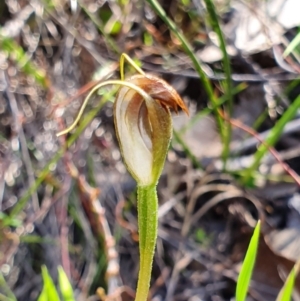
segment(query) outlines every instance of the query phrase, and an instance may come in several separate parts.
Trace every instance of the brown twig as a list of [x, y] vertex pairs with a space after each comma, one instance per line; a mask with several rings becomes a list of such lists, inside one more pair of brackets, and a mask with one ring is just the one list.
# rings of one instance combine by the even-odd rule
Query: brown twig
[[57, 205], [57, 209], [58, 221], [60, 225], [60, 236], [61, 254], [62, 266], [67, 275], [70, 280], [71, 278], [70, 259], [69, 255], [68, 240], [68, 235], [69, 231], [68, 222], [67, 209], [68, 203], [67, 196], [68, 195], [64, 194], [61, 199], [59, 203]]
[[122, 200], [117, 203], [115, 210], [115, 214], [116, 220], [120, 226], [129, 231], [133, 240], [137, 242], [139, 240], [138, 235], [137, 228], [135, 227], [130, 223], [125, 220], [122, 216], [122, 211], [124, 207], [126, 201]]
[[80, 175], [79, 171], [71, 161], [68, 161], [68, 166], [70, 175], [77, 181], [80, 191], [84, 197], [84, 201], [82, 204], [84, 208], [86, 213], [89, 217], [90, 222], [93, 229], [96, 235], [101, 235], [102, 239], [103, 237], [105, 251], [107, 259], [106, 277], [108, 284], [108, 295], [113, 294], [121, 283], [121, 280], [119, 276], [119, 261], [118, 254], [115, 248], [115, 240], [111, 233], [105, 214], [105, 210], [102, 206], [98, 197], [100, 193], [99, 189], [92, 187], [86, 181], [84, 176]]

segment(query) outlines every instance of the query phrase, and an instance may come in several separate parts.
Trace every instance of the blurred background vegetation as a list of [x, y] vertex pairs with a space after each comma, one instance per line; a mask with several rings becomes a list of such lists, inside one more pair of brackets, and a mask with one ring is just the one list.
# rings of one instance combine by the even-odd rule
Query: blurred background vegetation
[[[47, 300], [133, 300], [138, 270], [138, 243], [135, 184], [122, 163], [114, 132], [112, 109], [116, 87], [101, 89], [91, 100], [78, 127], [66, 137], [56, 138], [56, 134], [72, 123], [85, 96], [95, 84], [109, 78], [119, 78], [119, 57], [124, 51], [146, 72], [162, 77], [178, 91], [189, 108], [190, 118], [181, 113], [173, 116], [175, 129], [166, 164], [158, 189], [160, 200], [158, 241], [151, 287], [151, 300], [210, 300], [215, 301], [232, 300], [241, 262], [258, 217], [262, 220], [262, 232], [256, 265], [249, 292], [249, 300], [270, 301], [275, 299], [293, 264], [299, 259], [300, 243], [300, 212], [299, 177], [300, 167], [299, 120], [300, 54], [299, 16], [300, 2], [296, 0], [219, 0], [211, 1], [174, 0], [168, 1], [108, 0], [0, 0], [0, 300], [38, 300], [44, 285], [57, 293]], [[300, 283], [296, 282], [294, 300], [299, 300]], [[127, 77], [135, 71], [126, 66]]]

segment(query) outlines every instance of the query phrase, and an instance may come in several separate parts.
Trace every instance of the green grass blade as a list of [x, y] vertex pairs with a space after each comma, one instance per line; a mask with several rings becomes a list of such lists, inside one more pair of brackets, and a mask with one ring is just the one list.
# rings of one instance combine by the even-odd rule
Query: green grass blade
[[70, 283], [66, 274], [61, 266], [59, 266], [58, 269], [58, 275], [59, 287], [64, 301], [75, 301], [73, 290], [73, 289]]
[[[197, 121], [213, 112], [214, 109], [216, 109], [221, 106], [224, 102], [228, 100], [227, 96], [223, 95], [222, 97], [218, 98], [218, 102], [217, 105], [212, 108], [206, 108], [197, 113], [196, 115], [191, 118], [190, 119], [184, 127], [178, 131], [174, 130], [173, 131], [174, 140], [178, 142], [181, 146], [186, 155], [191, 161], [195, 167], [199, 169], [203, 169], [203, 167], [199, 161], [182, 138], [181, 134], [182, 135], [190, 129]], [[244, 90], [247, 86], [243, 83], [241, 83], [233, 89], [233, 93], [236, 94]]]
[[49, 300], [48, 299], [47, 292], [45, 287], [43, 287], [43, 289], [37, 301], [51, 301]]
[[[0, 271], [0, 288], [2, 293], [1, 296], [0, 300], [11, 301], [17, 301], [17, 300], [13, 293], [9, 287], [2, 273]], [[6, 295], [3, 295], [4, 294]]]
[[44, 286], [41, 294], [38, 299], [38, 301], [60, 301], [60, 299], [58, 293], [51, 277], [49, 274], [47, 269], [46, 266], [42, 266], [42, 275]]
[[287, 279], [276, 300], [277, 301], [290, 301], [292, 296], [294, 285], [295, 280], [296, 276], [295, 269], [293, 268], [290, 273]]
[[35, 80], [38, 83], [45, 88], [46, 87], [48, 86], [48, 79], [47, 79], [45, 71], [35, 66], [25, 52], [22, 47], [17, 44], [13, 39], [6, 37], [2, 34], [2, 29], [0, 25], [0, 49], [3, 51], [7, 52], [16, 63], [20, 69], [21, 70], [26, 74], [32, 76]]
[[[183, 128], [179, 130], [179, 133], [182, 134], [189, 130], [194, 124], [202, 118], [210, 114], [215, 110], [222, 106], [226, 101], [228, 101], [227, 95], [223, 95], [217, 99], [217, 104], [213, 106], [205, 108], [200, 111], [192, 117], [189, 120]], [[241, 92], [247, 88], [247, 85], [244, 83], [242, 83], [233, 88], [232, 93], [233, 91], [233, 95], [235, 95]]]
[[0, 301], [14, 301], [17, 299], [11, 299], [7, 297], [1, 293], [0, 294]]
[[287, 47], [283, 54], [284, 59], [286, 57], [295, 50], [295, 49], [300, 43], [300, 32], [299, 32], [290, 43]]
[[[231, 71], [230, 60], [226, 48], [225, 39], [219, 23], [218, 17], [212, 0], [204, 0], [206, 5], [207, 10], [209, 14], [209, 21], [211, 26], [217, 35], [219, 40], [220, 46], [223, 56], [223, 60], [224, 70], [226, 77], [225, 81], [226, 85], [224, 85], [225, 89], [225, 94], [228, 98], [227, 113], [229, 118], [232, 114], [233, 106], [233, 93], [232, 88]], [[232, 132], [231, 124], [229, 122], [224, 124], [226, 126], [224, 132], [224, 137], [223, 154], [222, 154], [224, 165], [224, 170], [226, 167], [226, 162], [228, 158], [230, 151], [231, 132]]]
[[[192, 47], [185, 37], [173, 21], [168, 17], [163, 9], [157, 0], [147, 0], [152, 7], [169, 28], [180, 41], [181, 41], [182, 47], [187, 54], [190, 58], [198, 74], [210, 101], [214, 107], [217, 105], [217, 98], [214, 94], [212, 86], [202, 67], [200, 62], [193, 51]], [[224, 140], [224, 121], [216, 109], [214, 112], [221, 135], [222, 141]]]
[[[299, 95], [284, 113], [271, 130], [269, 136], [267, 137], [265, 141], [267, 145], [272, 146], [277, 142], [280, 137], [280, 136], [283, 131], [286, 124], [292, 119], [293, 119], [297, 112], [297, 111], [300, 107], [300, 95]], [[258, 149], [254, 156], [254, 161], [251, 166], [247, 169], [245, 173], [244, 184], [248, 185], [251, 179], [253, 174], [257, 169], [260, 164], [261, 160], [265, 155], [267, 153], [268, 149], [265, 145], [261, 144]]]
[[299, 271], [300, 265], [300, 260], [298, 260], [289, 274], [285, 282], [276, 299], [276, 301], [289, 301], [291, 300], [294, 286], [295, 280]]
[[258, 248], [259, 241], [260, 227], [260, 221], [258, 221], [248, 247], [248, 249], [239, 275], [238, 278], [236, 290], [236, 300], [239, 301], [244, 301], [246, 297], [255, 262]]

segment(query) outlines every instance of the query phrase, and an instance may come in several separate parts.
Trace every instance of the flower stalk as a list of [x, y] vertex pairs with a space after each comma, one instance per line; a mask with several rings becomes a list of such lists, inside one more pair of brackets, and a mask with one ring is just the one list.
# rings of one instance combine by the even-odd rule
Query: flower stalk
[[[151, 278], [152, 266], [156, 243], [157, 236], [158, 218], [157, 214], [158, 206], [157, 190], [156, 187], [164, 165], [172, 134], [172, 121], [170, 108], [174, 109], [177, 114], [179, 108], [183, 109], [188, 115], [188, 110], [184, 103], [174, 88], [160, 78], [150, 75], [144, 73], [126, 54], [122, 54], [120, 61], [120, 66], [121, 80], [108, 80], [99, 84], [92, 89], [86, 98], [73, 124], [65, 130], [57, 134], [59, 136], [70, 132], [76, 125], [80, 119], [86, 106], [88, 101], [95, 91], [104, 86], [109, 85], [120, 85], [114, 105], [114, 118], [115, 128], [123, 160], [128, 170], [137, 183], [138, 201], [138, 220], [139, 236], [140, 268], [139, 272], [136, 296], [136, 301], [146, 301], [148, 296]], [[131, 64], [136, 70], [138, 74], [124, 80], [124, 64], [125, 60]]]
[[157, 238], [158, 218], [158, 202], [156, 185], [151, 185], [149, 186], [138, 186], [137, 190], [138, 196], [138, 215], [139, 237], [140, 266], [138, 278], [138, 283], [135, 301], [143, 300], [147, 300], [151, 278], [152, 264], [155, 251], [156, 242]]

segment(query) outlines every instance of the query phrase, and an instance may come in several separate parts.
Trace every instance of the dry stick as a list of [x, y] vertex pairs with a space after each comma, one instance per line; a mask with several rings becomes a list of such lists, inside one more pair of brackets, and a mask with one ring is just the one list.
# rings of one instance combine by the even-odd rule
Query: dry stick
[[108, 264], [107, 265], [106, 273], [106, 277], [108, 284], [108, 293], [111, 293], [113, 289], [117, 288], [116, 286], [120, 284], [119, 269], [119, 263], [118, 254], [115, 248], [115, 240], [111, 233], [107, 220], [105, 216], [105, 210], [102, 206], [98, 198], [99, 193], [100, 195], [100, 190], [96, 188], [90, 186], [85, 179], [84, 176], [80, 175], [79, 171], [71, 161], [69, 161], [68, 164], [69, 171], [72, 177], [77, 180], [80, 191], [86, 195], [87, 195], [88, 204], [85, 204], [91, 209], [93, 213], [97, 215], [97, 219], [94, 226], [95, 226], [94, 230], [98, 235], [101, 234], [105, 243], [104, 246]]
[[295, 182], [300, 186], [300, 179], [299, 175], [284, 162], [281, 158], [279, 153], [271, 146], [267, 144], [264, 140], [260, 138], [259, 134], [254, 130], [241, 122], [238, 120], [228, 118], [220, 109], [220, 114], [224, 119], [232, 124], [232, 125], [241, 129], [248, 133], [254, 137], [269, 150], [269, 151], [288, 174], [292, 177]]
[[7, 228], [8, 229], [3, 229], [1, 235], [1, 251], [3, 251], [4, 252], [0, 255], [4, 254], [4, 256], [1, 256], [0, 261], [0, 266], [2, 266], [6, 263], [9, 263], [10, 261], [17, 252], [20, 244], [20, 237], [9, 229]]
[[130, 234], [133, 241], [138, 242], [139, 240], [138, 232], [137, 227], [132, 224], [124, 219], [122, 216], [122, 212], [125, 205], [125, 200], [122, 199], [122, 200], [118, 202], [115, 208], [115, 215], [117, 223], [123, 228], [127, 230]]
[[149, 292], [149, 297], [154, 296], [155, 293], [162, 287], [167, 283], [170, 273], [170, 268], [166, 267], [165, 266], [161, 272], [161, 273], [152, 285]]

